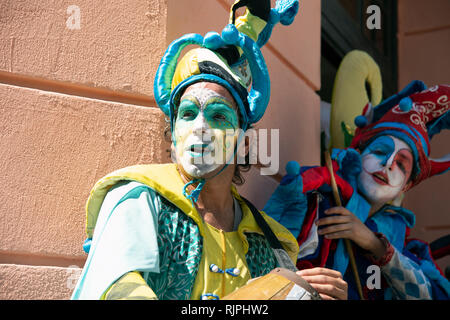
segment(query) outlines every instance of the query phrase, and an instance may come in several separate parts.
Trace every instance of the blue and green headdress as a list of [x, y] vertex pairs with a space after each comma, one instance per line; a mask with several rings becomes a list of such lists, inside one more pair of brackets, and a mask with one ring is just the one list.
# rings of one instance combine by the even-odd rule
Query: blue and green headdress
[[[188, 86], [201, 81], [214, 82], [223, 86], [228, 90], [235, 100], [241, 117], [241, 126], [244, 131], [252, 124], [260, 120], [266, 110], [270, 96], [270, 79], [265, 61], [260, 49], [268, 40], [274, 25], [280, 22], [285, 25], [292, 23], [299, 7], [298, 0], [278, 0], [275, 8], [271, 9], [269, 0], [238, 0], [232, 7], [230, 15], [230, 22], [223, 30], [221, 34], [214, 32], [207, 33], [204, 37], [198, 34], [187, 34], [172, 42], [167, 49], [162, 59], [156, 74], [154, 84], [154, 93], [157, 104], [169, 119], [173, 130], [176, 107], [183, 92]], [[236, 10], [243, 6], [247, 6], [247, 10], [244, 16], [235, 19]], [[182, 51], [191, 44], [197, 47], [190, 50], [179, 60]]]

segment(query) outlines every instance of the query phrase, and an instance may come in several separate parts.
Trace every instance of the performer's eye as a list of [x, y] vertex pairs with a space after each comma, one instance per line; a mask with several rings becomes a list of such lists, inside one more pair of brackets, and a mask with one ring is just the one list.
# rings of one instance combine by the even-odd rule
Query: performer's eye
[[378, 155], [384, 155], [385, 153], [385, 152], [379, 149], [377, 149], [373, 151], [373, 154]]
[[400, 170], [405, 174], [406, 174], [406, 168], [403, 162], [402, 161], [398, 161], [397, 164]]
[[226, 120], [226, 116], [220, 113], [216, 113], [213, 117], [213, 119], [218, 121], [222, 121]]
[[406, 171], [404, 165], [401, 163], [399, 163], [399, 167], [401, 170], [401, 171], [405, 173]]
[[191, 119], [195, 116], [194, 112], [188, 110], [183, 112], [182, 113], [182, 118], [185, 119]]

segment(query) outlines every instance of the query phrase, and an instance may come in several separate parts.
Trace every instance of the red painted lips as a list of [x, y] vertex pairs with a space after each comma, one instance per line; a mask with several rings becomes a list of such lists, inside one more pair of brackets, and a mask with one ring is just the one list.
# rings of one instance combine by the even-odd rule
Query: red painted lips
[[382, 171], [377, 171], [379, 172], [372, 173], [372, 176], [375, 181], [376, 182], [381, 185], [389, 185], [389, 179], [387, 175], [387, 174]]

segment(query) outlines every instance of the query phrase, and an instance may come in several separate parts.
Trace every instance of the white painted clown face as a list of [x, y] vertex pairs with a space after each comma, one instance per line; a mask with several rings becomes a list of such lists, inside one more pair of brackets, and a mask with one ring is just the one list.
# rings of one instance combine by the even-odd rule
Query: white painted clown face
[[377, 138], [366, 147], [362, 153], [362, 170], [358, 180], [358, 189], [372, 205], [381, 205], [393, 200], [400, 195], [405, 188], [411, 175], [413, 166], [413, 156], [410, 147], [403, 141], [392, 136], [382, 136]]
[[215, 172], [231, 161], [235, 154], [235, 146], [239, 130], [239, 121], [234, 100], [229, 92], [223, 87], [214, 83], [200, 82], [189, 86], [181, 97], [174, 126], [173, 137], [177, 162], [188, 175], [193, 178], [206, 178], [208, 174]]

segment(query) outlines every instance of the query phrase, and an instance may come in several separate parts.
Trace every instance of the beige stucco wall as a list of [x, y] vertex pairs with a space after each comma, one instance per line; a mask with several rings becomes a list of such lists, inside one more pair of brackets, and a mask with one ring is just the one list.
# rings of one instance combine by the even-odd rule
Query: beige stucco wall
[[[450, 10], [450, 2], [446, 0], [423, 1], [417, 0], [399, 0], [398, 39], [399, 81], [399, 89], [408, 84], [411, 80], [418, 79], [423, 81], [429, 86], [442, 83], [450, 84], [450, 61], [449, 57], [450, 51], [450, 25], [448, 17]], [[416, 215], [416, 226], [410, 235], [430, 242], [442, 236], [450, 234], [450, 210], [448, 204], [448, 199], [450, 187], [450, 172], [425, 181], [407, 193], [404, 204], [408, 208], [414, 211]], [[431, 157], [438, 158], [450, 152], [450, 132], [446, 130], [431, 140]], [[450, 265], [450, 256], [437, 260], [442, 269]]]
[[[159, 163], [168, 161], [166, 150], [169, 146], [162, 139], [164, 120], [154, 101], [152, 92], [153, 78], [161, 56], [166, 46], [167, 0], [138, 1], [0, 1], [0, 132], [0, 172], [4, 179], [0, 202], [0, 299], [68, 299], [73, 288], [73, 279], [76, 269], [67, 266], [83, 267], [86, 256], [81, 247], [84, 240], [84, 206], [90, 190], [96, 180], [112, 170], [136, 163]], [[72, 30], [65, 25], [68, 18], [67, 8], [75, 3], [80, 9], [81, 28]]]
[[[177, 0], [49, 1], [19, 1], [7, 0], [0, 2], [0, 111], [0, 173], [3, 177], [3, 191], [0, 195], [0, 299], [68, 299], [86, 256], [81, 247], [84, 240], [84, 205], [93, 184], [108, 172], [131, 164], [169, 162], [166, 143], [162, 138], [164, 119], [153, 98], [153, 79], [160, 59], [168, 43], [186, 32], [205, 33], [212, 30], [220, 31], [228, 21], [228, 9], [232, 0]], [[257, 128], [280, 129], [281, 150], [280, 171], [284, 172], [284, 164], [291, 159], [297, 159], [304, 164], [314, 164], [319, 162], [319, 98], [315, 92], [320, 85], [320, 0], [303, 0], [300, 5], [300, 13], [291, 27], [278, 27], [264, 50], [272, 80], [272, 97], [267, 113]], [[242, 191], [261, 208], [276, 185], [271, 178], [259, 175], [257, 168], [252, 170]], [[66, 22], [70, 15], [66, 11], [71, 4], [80, 7], [80, 29], [68, 29]]]

